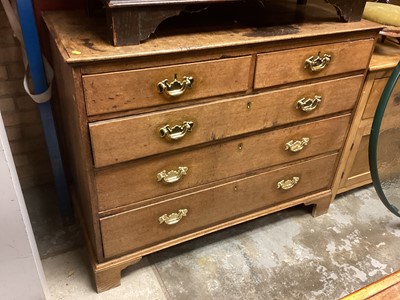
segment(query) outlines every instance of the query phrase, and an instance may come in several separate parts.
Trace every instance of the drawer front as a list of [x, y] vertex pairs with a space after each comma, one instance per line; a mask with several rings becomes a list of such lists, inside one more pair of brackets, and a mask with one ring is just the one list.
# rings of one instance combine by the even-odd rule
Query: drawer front
[[[172, 199], [164, 202], [104, 218], [100, 220], [105, 258], [109, 258], [132, 251], [136, 251], [167, 240], [190, 233], [203, 228], [255, 211], [316, 191], [328, 189], [330, 187], [337, 155], [334, 154], [254, 176], [184, 196]], [[179, 217], [173, 219], [172, 213], [177, 213], [181, 210], [188, 210], [179, 222], [170, 225], [166, 223], [177, 221]], [[293, 187], [286, 190], [277, 187], [279, 181], [291, 179], [291, 183], [286, 182], [285, 188]], [[294, 185], [293, 177], [299, 178], [298, 182]], [[160, 217], [165, 216], [164, 221], [160, 225]]]
[[[195, 99], [244, 91], [248, 89], [250, 70], [251, 56], [235, 58], [163, 67], [83, 76], [83, 84], [86, 102], [87, 114], [93, 115], [154, 106]], [[175, 74], [177, 81], [173, 83]], [[163, 83], [164, 79], [168, 81]]]
[[[95, 166], [99, 167], [182, 148], [276, 126], [301, 121], [328, 114], [352, 109], [357, 99], [363, 75], [335, 80], [255, 95], [220, 101], [157, 113], [147, 114], [105, 121], [96, 122], [89, 125]], [[315, 96], [321, 96], [321, 102], [316, 105], [314, 110], [305, 112], [298, 108], [298, 101], [310, 98], [315, 100]], [[167, 129], [172, 132], [171, 138], [177, 136], [177, 140], [167, 138]], [[191, 126], [184, 122], [194, 122]]]
[[95, 176], [98, 198], [99, 210], [103, 211], [178, 191], [238, 175], [328, 152], [337, 151], [342, 146], [350, 119], [350, 114], [310, 123], [247, 137], [207, 147], [166, 156], [148, 159], [98, 171]]
[[[368, 65], [371, 53], [374, 43], [372, 39], [358, 41], [328, 44], [276, 52], [261, 54], [257, 55], [257, 61], [254, 88], [258, 89], [299, 81], [331, 75], [360, 70], [364, 70]], [[305, 63], [312, 55], [315, 62]], [[329, 55], [330, 59], [323, 58], [325, 54]], [[306, 66], [312, 65], [313, 72], [311, 66], [306, 68]]]

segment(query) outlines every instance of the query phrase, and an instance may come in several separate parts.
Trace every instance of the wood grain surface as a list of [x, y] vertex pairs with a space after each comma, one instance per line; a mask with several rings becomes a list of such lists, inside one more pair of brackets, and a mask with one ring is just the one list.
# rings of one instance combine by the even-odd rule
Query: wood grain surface
[[[258, 170], [326, 153], [337, 151], [341, 148], [349, 125], [350, 115], [346, 115], [332, 118], [250, 136], [189, 151], [182, 151], [171, 155], [151, 158], [100, 170], [96, 174], [96, 184], [98, 195], [99, 210], [102, 211], [134, 203], [159, 196], [165, 196], [175, 192], [240, 175], [244, 176], [253, 173]], [[180, 165], [188, 168], [187, 174], [177, 182], [168, 184], [157, 180], [157, 174], [162, 171], [177, 170]], [[304, 137], [310, 138], [308, 144], [300, 151], [295, 153], [285, 149], [285, 144], [291, 140], [300, 140]]]
[[[260, 174], [191, 194], [169, 200], [164, 202], [119, 214], [101, 219], [101, 225], [105, 257], [110, 258], [132, 251], [136, 251], [162, 241], [178, 236], [236, 217], [277, 204], [302, 195], [327, 189], [332, 180], [337, 154], [323, 157], [269, 172]], [[188, 215], [175, 225], [159, 224], [159, 217], [163, 215], [178, 212], [179, 209], [188, 209]], [[277, 184], [280, 180], [292, 179], [295, 175], [301, 179], [292, 189], [288, 190], [277, 189]], [[323, 168], [324, 172], [320, 172]]]
[[[356, 102], [363, 76], [350, 77], [271, 92], [219, 101], [184, 108], [102, 121], [89, 124], [94, 159], [96, 167], [100, 167], [151, 155], [170, 151], [207, 142], [211, 142], [234, 136], [285, 124], [302, 121], [324, 115], [351, 110]], [[168, 124], [171, 126], [182, 125], [184, 121], [190, 121], [194, 123], [192, 131], [187, 133], [180, 141], [170, 141], [160, 137], [159, 129]], [[320, 106], [310, 113], [296, 109], [297, 101], [305, 97], [313, 97], [319, 94], [323, 99]]]

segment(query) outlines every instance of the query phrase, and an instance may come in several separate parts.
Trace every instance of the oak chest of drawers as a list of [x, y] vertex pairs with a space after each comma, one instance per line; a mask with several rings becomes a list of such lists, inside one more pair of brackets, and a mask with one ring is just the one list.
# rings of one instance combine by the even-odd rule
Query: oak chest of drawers
[[157, 38], [136, 46], [111, 47], [91, 25], [91, 21], [72, 13], [55, 12], [44, 15], [52, 37], [53, 61], [56, 72], [61, 120], [76, 203], [88, 239], [98, 292], [120, 284], [120, 271], [139, 260], [142, 256], [205, 234], [299, 204], [314, 205], [313, 215], [325, 214], [332, 198], [333, 180], [338, 166], [379, 27], [367, 21], [353, 23], [319, 22], [332, 15], [322, 11], [318, 15], [308, 8], [313, 17], [313, 22], [266, 29], [245, 28], [204, 33], [189, 33]]

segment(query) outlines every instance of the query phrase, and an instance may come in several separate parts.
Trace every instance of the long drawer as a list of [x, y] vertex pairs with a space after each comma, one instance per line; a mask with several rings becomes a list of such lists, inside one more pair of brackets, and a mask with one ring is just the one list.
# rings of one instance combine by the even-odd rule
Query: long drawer
[[163, 202], [100, 219], [105, 259], [126, 253], [139, 250], [150, 246], [230, 219], [284, 202], [297, 197], [321, 190], [328, 189], [332, 180], [337, 153], [320, 158], [311, 160], [269, 172], [256, 175], [240, 180], [176, 198]]
[[86, 75], [82, 78], [88, 115], [93, 115], [159, 105], [195, 99], [244, 91], [249, 88], [249, 81], [251, 60], [251, 56], [218, 60], [136, 70], [90, 75]]
[[178, 191], [238, 175], [324, 153], [336, 151], [342, 146], [350, 118], [350, 114], [265, 133], [234, 140], [211, 146], [166, 156], [152, 158], [104, 169], [96, 172], [95, 178], [98, 197], [99, 210], [103, 211]]
[[368, 65], [371, 53], [374, 43], [374, 39], [363, 40], [350, 42], [327, 44], [316, 46], [266, 53], [257, 55], [257, 59], [254, 88], [259, 89], [287, 83], [338, 74], [351, 71], [364, 70]]
[[356, 102], [363, 75], [312, 84], [304, 86], [221, 101], [160, 112], [96, 122], [89, 125], [95, 167], [100, 167], [131, 160], [150, 155], [169, 151], [224, 138], [281, 125], [305, 120], [337, 112], [351, 110]]

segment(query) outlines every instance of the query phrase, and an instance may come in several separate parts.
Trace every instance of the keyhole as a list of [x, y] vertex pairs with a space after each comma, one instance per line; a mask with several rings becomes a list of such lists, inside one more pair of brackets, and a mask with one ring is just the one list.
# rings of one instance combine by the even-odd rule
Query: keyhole
[[247, 108], [249, 111], [252, 107], [252, 102], [248, 102], [247, 104]]
[[243, 149], [243, 145], [241, 142], [238, 146], [238, 150], [242, 150]]

